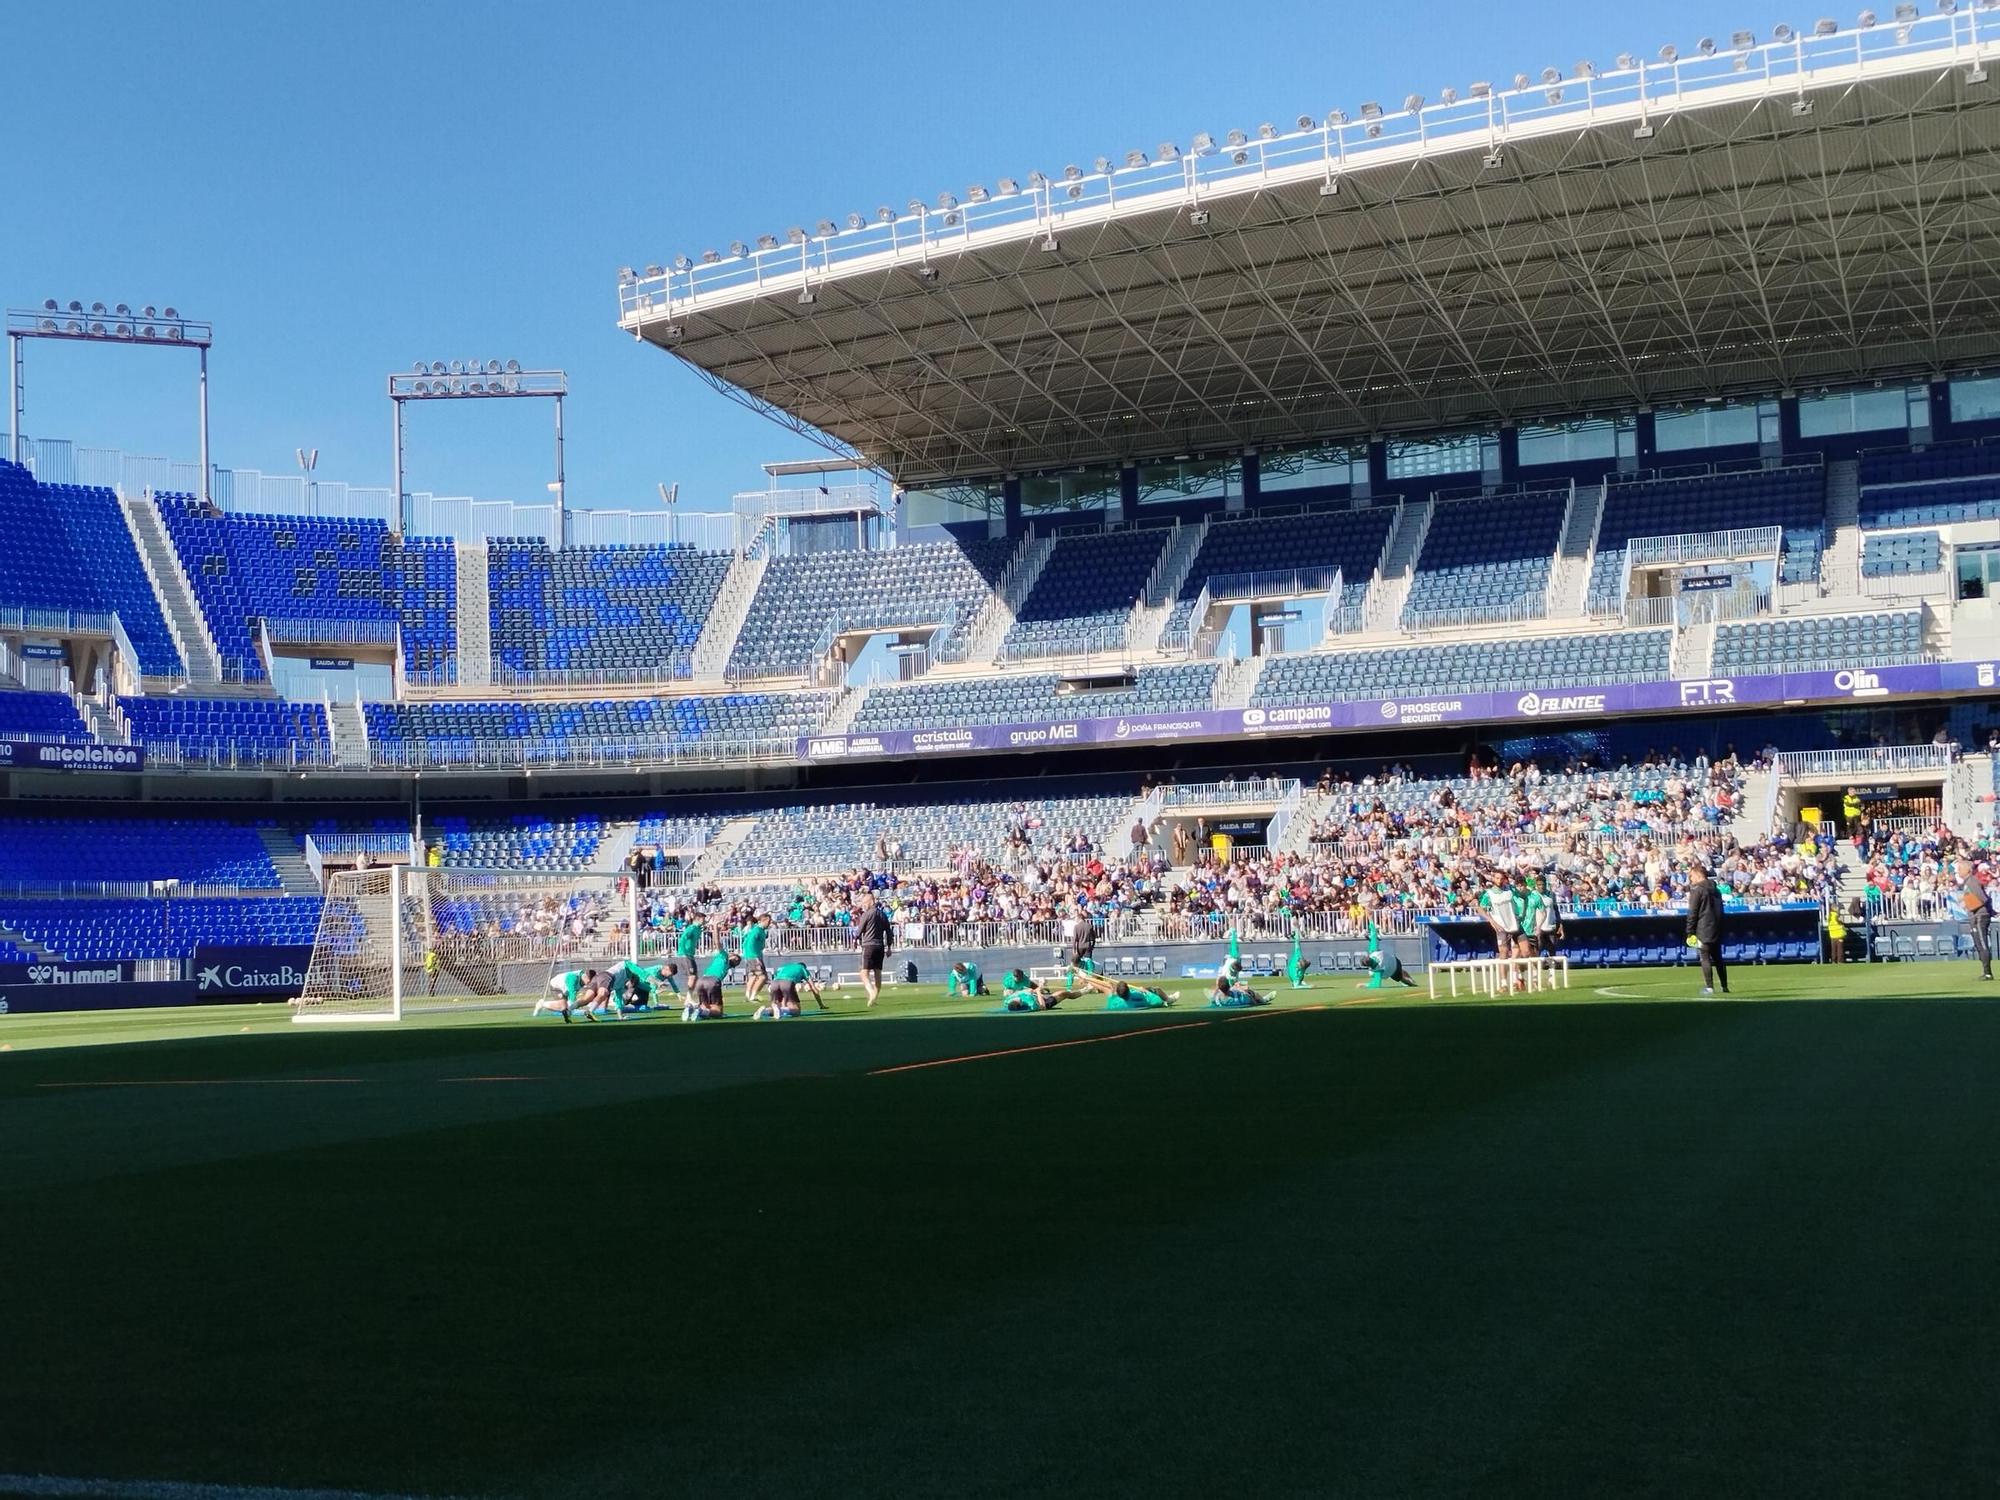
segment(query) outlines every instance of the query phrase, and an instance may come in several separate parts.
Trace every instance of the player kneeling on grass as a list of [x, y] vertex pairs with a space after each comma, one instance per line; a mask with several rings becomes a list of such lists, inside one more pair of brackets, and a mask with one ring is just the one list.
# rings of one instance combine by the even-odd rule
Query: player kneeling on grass
[[567, 1023], [580, 1007], [585, 1015], [597, 994], [598, 972], [592, 969], [555, 975], [550, 982], [550, 988], [554, 993], [539, 1000], [530, 1015], [537, 1016], [547, 1011], [558, 1014]]
[[627, 961], [614, 966], [609, 975], [612, 1010], [621, 1015], [628, 1011], [652, 1011], [659, 994], [664, 990], [670, 992], [676, 989], [670, 968], [663, 964], [648, 965]]
[[808, 967], [802, 963], [793, 962], [781, 966], [769, 977], [769, 1003], [758, 1008], [753, 1014], [753, 1019], [799, 1018], [802, 1013], [798, 990], [801, 983], [810, 990], [820, 1011], [827, 1009], [821, 992]]
[[988, 994], [980, 968], [976, 963], [958, 962], [952, 966], [948, 979], [947, 998], [954, 998], [962, 995], [969, 998]]
[[1211, 995], [1210, 1006], [1220, 1008], [1245, 1008], [1270, 1004], [1270, 1000], [1242, 982], [1239, 976], [1230, 974], [1231, 964], [1226, 963], [1217, 978], [1214, 990]]
[[723, 949], [717, 951], [703, 967], [683, 1005], [682, 1021], [723, 1018], [723, 981], [738, 961], [738, 956]]

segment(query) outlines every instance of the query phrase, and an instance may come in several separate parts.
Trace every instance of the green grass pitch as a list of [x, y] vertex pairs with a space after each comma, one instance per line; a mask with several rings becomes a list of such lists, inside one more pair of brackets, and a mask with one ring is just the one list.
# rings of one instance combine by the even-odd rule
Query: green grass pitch
[[482, 1010], [379, 1028], [291, 1027], [278, 1007], [0, 1020], [0, 1158], [7, 1296], [0, 1322], [0, 1475], [150, 1481], [484, 1497], [1125, 1494], [1890, 1496], [1989, 1493], [2000, 1468], [2000, 1010], [1969, 964], [1738, 969], [1734, 1001], [1693, 999], [1687, 972], [1579, 973], [1571, 990], [1515, 1002], [1370, 994], [1327, 976], [1272, 1011], [1000, 1016], [923, 988], [798, 1024], [571, 1023]]

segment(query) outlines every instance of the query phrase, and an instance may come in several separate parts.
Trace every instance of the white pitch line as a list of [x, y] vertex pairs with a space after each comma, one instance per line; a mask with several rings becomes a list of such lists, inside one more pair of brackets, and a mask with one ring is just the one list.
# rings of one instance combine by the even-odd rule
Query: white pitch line
[[1620, 998], [1631, 998], [1636, 999], [1645, 997], [1639, 994], [1611, 987], [1598, 987], [1593, 992], [1601, 996]]
[[450, 1500], [450, 1497], [429, 1497], [319, 1488], [304, 1489], [251, 1485], [230, 1485], [151, 1480], [109, 1480], [37, 1475], [0, 1474], [0, 1494], [48, 1498], [52, 1500]]

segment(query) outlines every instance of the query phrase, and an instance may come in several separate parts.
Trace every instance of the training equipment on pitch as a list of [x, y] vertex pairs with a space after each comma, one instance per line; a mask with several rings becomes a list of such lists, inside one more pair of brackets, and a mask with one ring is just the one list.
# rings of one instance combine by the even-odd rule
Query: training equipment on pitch
[[391, 867], [331, 874], [303, 990], [294, 1003], [294, 1021], [334, 1023], [394, 1022], [413, 1012], [529, 1002], [547, 992], [551, 977], [568, 969], [601, 968], [638, 956], [639, 893], [629, 878], [611, 873]]

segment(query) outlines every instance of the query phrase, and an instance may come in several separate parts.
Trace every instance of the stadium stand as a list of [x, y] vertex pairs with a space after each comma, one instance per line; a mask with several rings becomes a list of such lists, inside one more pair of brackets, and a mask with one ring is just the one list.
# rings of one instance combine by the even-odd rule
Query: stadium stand
[[443, 537], [405, 537], [400, 542], [401, 573], [400, 600], [405, 672], [413, 679], [456, 680], [456, 556], [454, 543]]
[[155, 747], [174, 747], [184, 752], [227, 753], [238, 758], [322, 764], [331, 760], [332, 744], [324, 706], [259, 698], [219, 699], [125, 697], [118, 700], [130, 726], [132, 743]]
[[1319, 510], [1279, 516], [1255, 516], [1212, 523], [1179, 593], [1180, 598], [1166, 625], [1167, 636], [1187, 630], [1200, 595], [1213, 579], [1276, 569], [1299, 571], [1336, 566], [1342, 571], [1343, 605], [1351, 607], [1361, 604], [1379, 566], [1397, 511], [1397, 505], [1386, 499], [1361, 510]]
[[1549, 577], [1569, 498], [1566, 490], [1556, 493], [1519, 495], [1489, 500], [1467, 500], [1438, 505], [1417, 560], [1402, 617], [1407, 624], [1425, 615], [1512, 609], [1522, 618], [1544, 614]]
[[39, 484], [26, 469], [0, 459], [0, 532], [10, 544], [0, 550], [0, 606], [115, 613], [133, 646], [140, 671], [148, 675], [178, 676], [183, 665], [113, 492], [105, 488]]
[[448, 758], [459, 752], [477, 752], [480, 747], [528, 744], [555, 750], [677, 741], [737, 741], [795, 737], [812, 732], [823, 719], [833, 699], [827, 693], [796, 693], [780, 695], [736, 694], [666, 700], [603, 700], [558, 702], [368, 703], [362, 707], [371, 743], [415, 747]]
[[1352, 652], [1316, 653], [1273, 658], [1261, 675], [1251, 701], [1259, 706], [1359, 698], [1385, 698], [1444, 693], [1592, 686], [1619, 682], [1663, 679], [1669, 675], [1671, 632], [1656, 630], [1588, 636], [1568, 636], [1442, 644], [1427, 648], [1391, 648]]
[[842, 631], [942, 625], [936, 647], [945, 655], [958, 647], [1016, 547], [1017, 541], [977, 539], [918, 543], [878, 551], [830, 551], [771, 559], [730, 656], [728, 672], [737, 678], [805, 673], [816, 647]]
[[1864, 578], [1934, 573], [1943, 565], [1942, 539], [1936, 531], [1917, 532], [1866, 536], [1863, 541], [1861, 572]]
[[230, 885], [253, 890], [279, 890], [283, 884], [255, 824], [218, 818], [3, 816], [0, 827], [0, 880], [28, 882], [176, 881], [200, 885]]
[[442, 866], [532, 870], [589, 868], [595, 858], [603, 833], [603, 819], [593, 812], [561, 817], [534, 813], [512, 815], [499, 822], [460, 815], [444, 815], [435, 819], [435, 839]]
[[1013, 658], [1051, 655], [1062, 651], [1122, 644], [1129, 616], [1164, 549], [1170, 532], [1160, 527], [1140, 530], [1060, 534], [1003, 642], [1003, 655]]
[[317, 930], [321, 901], [315, 897], [275, 897], [251, 899], [190, 897], [167, 899], [0, 899], [0, 926], [77, 962], [190, 957], [199, 946], [211, 945], [311, 944]]
[[417, 538], [407, 559], [402, 544], [380, 520], [206, 512], [191, 495], [159, 496], [162, 517], [224, 663], [241, 671], [244, 681], [261, 681], [266, 676], [255, 645], [255, 621], [297, 622], [296, 639], [341, 642], [381, 633], [385, 643], [407, 624], [414, 624], [423, 665], [434, 670], [450, 660], [454, 649], [455, 566], [449, 542]]
[[972, 679], [928, 680], [904, 687], [878, 687], [866, 696], [852, 726], [858, 732], [974, 724], [1116, 716], [1209, 707], [1217, 666], [1213, 661], [1140, 670], [1133, 688], [1066, 694], [1059, 674], [1041, 674]]
[[94, 739], [72, 700], [62, 694], [18, 691], [0, 692], [0, 739], [27, 739], [68, 743], [93, 743]]
[[724, 860], [720, 874], [726, 878], [787, 876], [877, 866], [878, 841], [888, 841], [903, 852], [892, 862], [913, 869], [945, 868], [955, 847], [968, 845], [995, 857], [1012, 834], [1042, 843], [1057, 832], [1077, 832], [1093, 843], [1130, 799], [1127, 795], [1091, 794], [935, 802], [916, 792], [902, 801], [887, 796], [868, 801], [777, 808], [761, 816], [747, 838]]
[[689, 677], [690, 655], [732, 561], [731, 555], [665, 545], [550, 548], [542, 539], [512, 539], [493, 542], [490, 553], [492, 637], [495, 663], [523, 673], [593, 671], [615, 674]]
[[1825, 522], [1825, 475], [1817, 466], [1672, 479], [1608, 483], [1587, 593], [1592, 612], [1617, 612], [1627, 547], [1634, 538], [1777, 527], [1783, 528], [1781, 578], [1791, 582], [1817, 577]]
[[1860, 465], [1859, 523], [1866, 530], [1967, 522], [2000, 518], [2000, 444], [1956, 444], [1907, 452], [1881, 452], [1864, 455]]
[[1714, 643], [1713, 670], [1718, 675], [1852, 668], [1914, 662], [1923, 659], [1923, 618], [1920, 610], [1851, 615], [1780, 618], [1719, 626]]

